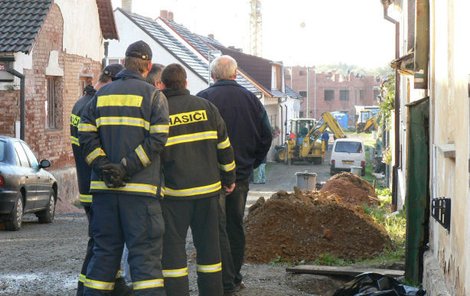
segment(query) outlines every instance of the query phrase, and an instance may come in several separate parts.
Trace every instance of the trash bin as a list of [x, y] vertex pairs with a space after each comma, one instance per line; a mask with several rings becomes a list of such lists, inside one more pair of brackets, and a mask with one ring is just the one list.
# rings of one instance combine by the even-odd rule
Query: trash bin
[[307, 171], [303, 172], [296, 172], [295, 174], [297, 178], [297, 186], [299, 189], [311, 191], [315, 189], [316, 187], [316, 180], [317, 174], [315, 173], [311, 173]]
[[360, 166], [352, 166], [351, 169], [351, 173], [358, 176], [361, 176], [362, 167]]

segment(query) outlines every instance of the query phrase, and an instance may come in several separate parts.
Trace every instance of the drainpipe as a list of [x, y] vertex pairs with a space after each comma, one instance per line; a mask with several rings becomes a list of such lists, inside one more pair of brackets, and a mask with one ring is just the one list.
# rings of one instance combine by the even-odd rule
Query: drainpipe
[[[400, 119], [400, 76], [398, 70], [399, 69], [395, 69], [395, 90], [394, 111], [395, 120], [394, 124], [395, 136], [395, 151], [394, 156], [395, 162], [392, 169], [393, 174], [392, 183], [392, 211], [396, 211], [398, 203], [398, 171], [400, 156], [400, 135], [399, 131], [400, 123], [399, 125]], [[398, 59], [400, 56], [399, 45], [400, 23], [388, 15], [388, 8], [389, 4], [384, 4], [384, 19], [389, 21], [395, 25], [395, 59]]]
[[19, 78], [20, 80], [20, 138], [21, 140], [25, 140], [25, 76], [19, 72], [14, 69], [8, 69], [7, 72]]

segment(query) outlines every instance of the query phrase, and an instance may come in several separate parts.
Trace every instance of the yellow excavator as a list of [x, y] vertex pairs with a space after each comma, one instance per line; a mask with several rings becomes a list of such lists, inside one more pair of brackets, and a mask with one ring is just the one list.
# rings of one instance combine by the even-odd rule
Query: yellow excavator
[[368, 133], [378, 129], [377, 119], [377, 115], [375, 115], [369, 110], [362, 110], [364, 111], [360, 111], [360, 112], [357, 123], [356, 124], [356, 132], [359, 133], [364, 132]]
[[333, 134], [335, 138], [345, 138], [346, 136], [337, 121], [329, 112], [326, 112], [321, 115], [321, 119], [317, 122], [313, 119], [306, 118], [294, 119], [290, 121], [291, 132], [290, 132], [288, 140], [282, 145], [275, 147], [276, 151], [275, 158], [278, 162], [284, 162], [287, 164], [291, 164], [295, 161], [307, 161], [312, 162], [315, 164], [322, 164], [324, 154], [327, 148], [327, 143], [321, 141], [321, 137], [324, 131], [328, 128]]

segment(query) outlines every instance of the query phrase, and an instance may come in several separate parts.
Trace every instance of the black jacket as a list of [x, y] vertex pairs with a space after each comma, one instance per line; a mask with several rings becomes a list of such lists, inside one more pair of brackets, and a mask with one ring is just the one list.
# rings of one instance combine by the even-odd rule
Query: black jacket
[[164, 193], [165, 197], [175, 199], [200, 198], [217, 195], [221, 189], [221, 185], [227, 186], [235, 182], [235, 164], [233, 150], [230, 144], [225, 124], [216, 107], [208, 101], [198, 97], [190, 95], [188, 90], [177, 90], [167, 89], [162, 92], [167, 96], [170, 116], [170, 125], [169, 136], [162, 157], [165, 182]]
[[88, 204], [92, 202], [92, 197], [90, 193], [90, 187], [91, 167], [87, 164], [83, 155], [82, 150], [79, 143], [78, 134], [78, 127], [80, 122], [80, 118], [84, 108], [87, 103], [90, 102], [96, 92], [92, 85], [87, 85], [84, 90], [84, 94], [75, 104], [72, 110], [70, 120], [70, 137], [74, 158], [75, 160], [79, 191], [80, 195], [80, 201], [83, 203]]
[[[84, 152], [86, 162], [93, 167], [91, 186], [91, 192], [101, 192], [118, 191], [126, 194], [155, 196], [161, 184], [161, 176], [160, 155], [167, 140], [169, 127], [168, 120], [168, 106], [165, 96], [144, 80], [140, 74], [123, 69], [117, 76], [118, 80], [104, 86], [98, 91], [83, 113], [79, 127], [79, 140]], [[127, 174], [131, 177], [124, 188], [107, 188], [98, 174], [100, 164], [107, 162], [120, 163], [124, 157], [127, 164]]]
[[207, 99], [217, 107], [226, 124], [230, 140], [234, 150], [237, 168], [236, 175], [236, 180], [247, 180], [251, 175], [253, 168], [257, 168], [267, 154], [271, 145], [272, 137], [272, 133], [267, 114], [263, 106], [257, 97], [252, 93], [235, 81], [231, 80], [221, 80], [196, 95]]

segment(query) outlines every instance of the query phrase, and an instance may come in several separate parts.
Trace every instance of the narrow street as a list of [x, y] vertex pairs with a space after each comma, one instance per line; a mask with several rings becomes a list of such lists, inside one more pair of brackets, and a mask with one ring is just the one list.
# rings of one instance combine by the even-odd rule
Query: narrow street
[[[25, 215], [23, 228], [19, 231], [15, 232], [0, 230], [0, 296], [21, 295], [62, 296], [75, 295], [76, 283], [81, 266], [86, 247], [87, 237], [87, 221], [83, 212], [77, 213], [57, 213], [53, 224], [38, 224], [35, 215]], [[279, 264], [246, 264], [242, 270], [247, 288], [238, 293], [242, 296], [257, 295], [277, 295], [281, 296], [292, 295], [317, 295], [305, 292], [301, 292], [297, 286], [301, 286], [303, 291], [307, 291], [315, 276], [297, 275], [291, 275], [285, 272], [285, 265]], [[295, 173], [307, 171], [318, 173], [317, 182], [326, 181], [329, 177], [329, 169], [328, 165], [297, 164], [289, 166], [276, 163], [268, 163], [266, 168], [267, 178], [266, 184], [251, 184], [247, 208], [261, 196], [268, 198], [273, 193], [279, 190], [292, 191], [296, 183]], [[190, 242], [188, 248], [191, 271], [190, 278], [192, 294], [197, 296], [194, 266], [194, 250]]]

